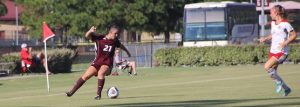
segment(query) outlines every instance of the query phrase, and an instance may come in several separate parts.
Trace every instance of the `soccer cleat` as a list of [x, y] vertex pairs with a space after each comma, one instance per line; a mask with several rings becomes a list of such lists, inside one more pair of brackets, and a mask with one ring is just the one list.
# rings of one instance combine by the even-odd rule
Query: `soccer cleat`
[[278, 82], [277, 84], [276, 82], [276, 88], [275, 89], [276, 93], [280, 93], [282, 90], [282, 84], [283, 86], [282, 82]]
[[285, 90], [284, 91], [284, 96], [287, 96], [291, 93], [291, 89], [289, 88]]
[[67, 97], [71, 97], [73, 95], [69, 92], [67, 92], [65, 93]]
[[93, 99], [98, 100], [102, 99], [100, 98], [102, 97], [98, 95]]

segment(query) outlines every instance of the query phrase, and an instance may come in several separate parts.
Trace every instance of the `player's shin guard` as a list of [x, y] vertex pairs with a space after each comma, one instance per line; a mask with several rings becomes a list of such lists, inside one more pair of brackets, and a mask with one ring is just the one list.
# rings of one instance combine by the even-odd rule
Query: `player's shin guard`
[[100, 96], [101, 98], [101, 94], [105, 81], [105, 79], [98, 79], [98, 83], [97, 92], [97, 96]]
[[70, 96], [71, 96], [82, 86], [85, 82], [85, 80], [84, 80], [80, 77], [77, 81], [75, 85], [74, 86], [71, 91], [69, 91]]
[[268, 71], [268, 73], [271, 79], [272, 78], [274, 81], [275, 82], [278, 83], [276, 82], [281, 82], [281, 78], [278, 76], [276, 70], [272, 68], [271, 67]]
[[276, 70], [277, 69], [270, 68], [268, 71], [268, 73], [272, 79], [277, 83], [275, 84], [279, 84], [283, 87], [282, 88], [286, 89], [285, 90], [289, 88], [285, 83], [283, 80], [278, 74]]

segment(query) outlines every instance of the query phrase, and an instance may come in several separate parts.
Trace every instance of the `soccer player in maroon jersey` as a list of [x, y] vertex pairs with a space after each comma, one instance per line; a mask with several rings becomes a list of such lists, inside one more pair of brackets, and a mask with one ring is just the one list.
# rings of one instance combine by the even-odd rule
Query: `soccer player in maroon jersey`
[[111, 70], [113, 66], [113, 60], [115, 48], [120, 48], [124, 50], [128, 55], [129, 57], [131, 56], [129, 52], [120, 42], [117, 37], [118, 36], [119, 28], [115, 25], [111, 25], [109, 28], [108, 34], [104, 35], [99, 35], [95, 34], [96, 28], [93, 26], [87, 33], [86, 31], [85, 37], [92, 40], [92, 41], [96, 43], [96, 57], [89, 68], [88, 68], [82, 76], [78, 79], [76, 83], [70, 91], [65, 94], [69, 97], [70, 97], [90, 78], [93, 76], [97, 76], [98, 80], [97, 95], [94, 99], [99, 100], [101, 99], [101, 94], [105, 81], [105, 75], [111, 74]]

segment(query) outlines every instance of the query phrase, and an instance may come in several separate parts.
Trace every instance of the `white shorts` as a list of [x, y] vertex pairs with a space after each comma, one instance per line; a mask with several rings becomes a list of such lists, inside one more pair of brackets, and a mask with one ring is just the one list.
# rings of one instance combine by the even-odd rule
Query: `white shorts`
[[24, 65], [26, 65], [27, 69], [28, 68], [32, 65], [28, 64], [25, 64], [26, 63], [23, 61], [21, 61], [21, 66], [24, 67], [26, 66]]

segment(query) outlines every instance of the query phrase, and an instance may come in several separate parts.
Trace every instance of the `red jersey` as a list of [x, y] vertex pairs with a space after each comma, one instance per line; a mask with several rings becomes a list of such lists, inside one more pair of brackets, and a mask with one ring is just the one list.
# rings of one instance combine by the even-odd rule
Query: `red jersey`
[[32, 60], [28, 58], [30, 55], [26, 48], [22, 48], [20, 53], [21, 57], [21, 60], [26, 64], [31, 65], [32, 64]]
[[103, 35], [98, 35], [92, 34], [91, 37], [92, 41], [96, 43], [96, 50], [95, 50], [97, 55], [92, 64], [92, 66], [93, 66], [98, 70], [100, 69], [101, 65], [106, 65], [112, 67], [113, 65], [113, 60], [115, 49], [116, 47], [120, 47], [121, 43], [120, 42], [117, 38], [112, 40], [105, 38], [105, 36]]

